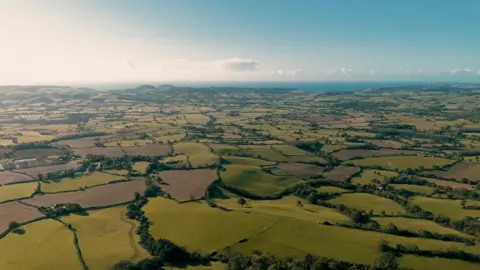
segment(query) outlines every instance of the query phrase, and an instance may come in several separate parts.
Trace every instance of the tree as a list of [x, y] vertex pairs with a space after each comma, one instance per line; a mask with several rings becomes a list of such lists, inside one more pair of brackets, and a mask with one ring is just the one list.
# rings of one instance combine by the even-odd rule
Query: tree
[[19, 223], [15, 221], [11, 221], [9, 224], [9, 230], [14, 230], [18, 228], [19, 226], [20, 228], [20, 224]]
[[242, 198], [239, 198], [237, 202], [239, 202], [237, 203], [243, 207], [246, 203], [246, 200], [245, 199], [241, 197]]
[[296, 206], [299, 207], [303, 207], [303, 202], [302, 204], [301, 200], [297, 200]]
[[390, 270], [394, 270], [399, 269], [399, 265], [397, 259], [393, 253], [389, 252], [385, 253], [383, 253], [375, 264], [374, 269]]

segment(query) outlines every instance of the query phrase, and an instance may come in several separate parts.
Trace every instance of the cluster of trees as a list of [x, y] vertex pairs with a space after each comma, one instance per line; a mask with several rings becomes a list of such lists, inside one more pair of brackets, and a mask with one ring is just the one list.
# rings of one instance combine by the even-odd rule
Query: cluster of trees
[[43, 213], [48, 217], [50, 218], [54, 218], [71, 214], [72, 213], [80, 214], [84, 214], [87, 212], [79, 204], [73, 203], [66, 203], [68, 204], [51, 205], [53, 206], [45, 207], [43, 206], [39, 207], [39, 211]]
[[72, 135], [64, 136], [58, 138], [54, 138], [51, 142], [55, 142], [65, 140], [70, 140], [82, 138], [88, 137], [92, 137], [103, 136], [108, 135], [108, 133], [102, 132], [87, 132], [85, 133], [76, 134]]
[[41, 181], [46, 180], [55, 180], [53, 181], [59, 180], [62, 178], [70, 177], [71, 178], [75, 178], [77, 171], [78, 170], [73, 169], [70, 169], [66, 170], [61, 170], [53, 172], [51, 172], [43, 174], [39, 174], [37, 175], [37, 179]]
[[312, 142], [306, 142], [304, 141], [298, 142], [294, 145], [298, 148], [304, 150], [308, 152], [315, 153], [319, 153], [323, 147], [324, 146], [320, 141], [316, 140]]

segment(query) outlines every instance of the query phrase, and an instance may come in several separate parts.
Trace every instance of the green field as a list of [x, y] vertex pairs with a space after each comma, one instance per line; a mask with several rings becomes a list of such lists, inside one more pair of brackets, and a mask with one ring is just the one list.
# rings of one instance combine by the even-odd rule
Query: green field
[[117, 262], [123, 260], [128, 260], [135, 261], [149, 256], [147, 251], [138, 245], [139, 238], [135, 233], [137, 223], [126, 218], [126, 207], [116, 207], [93, 211], [90, 211], [88, 216], [73, 215], [61, 218], [64, 222], [73, 226], [77, 233], [82, 254], [85, 261], [89, 268], [93, 270], [98, 269], [109, 269]]
[[78, 190], [84, 188], [89, 187], [106, 184], [114, 180], [120, 180], [125, 178], [120, 176], [99, 172], [95, 172], [90, 174], [74, 178], [64, 178], [59, 181], [55, 181], [51, 180], [41, 182], [41, 191], [47, 193], [63, 192], [64, 191]]
[[406, 184], [392, 184], [390, 185], [396, 189], [402, 189], [416, 193], [418, 193], [428, 195], [433, 194], [435, 190], [434, 188], [427, 186], [414, 185]]
[[32, 195], [36, 189], [38, 185], [36, 182], [16, 184], [0, 186], [0, 202], [2, 202], [16, 199], [20, 198], [24, 198], [28, 197]]
[[381, 183], [384, 181], [388, 180], [396, 176], [398, 176], [398, 173], [390, 171], [378, 170], [373, 170], [367, 169], [363, 171], [361, 175], [352, 179], [352, 182], [357, 184], [361, 184], [365, 185], [372, 184], [375, 180], [380, 182]]
[[328, 201], [331, 203], [336, 204], [342, 204], [348, 207], [354, 208], [359, 210], [368, 211], [373, 210], [375, 214], [380, 214], [383, 210], [388, 214], [404, 214], [405, 210], [401, 206], [395, 202], [391, 200], [381, 197], [365, 193], [348, 193]]
[[452, 269], [459, 270], [478, 270], [480, 266], [478, 263], [468, 262], [460, 260], [452, 259], [448, 259], [436, 257], [424, 257], [413, 255], [403, 255], [399, 260], [400, 266], [411, 268], [415, 270], [431, 269], [440, 270], [454, 270]]
[[352, 160], [347, 162], [350, 164], [354, 164], [354, 165], [367, 167], [372, 166], [379, 166], [383, 168], [393, 170], [397, 169], [401, 170], [410, 169], [408, 168], [415, 169], [421, 168], [430, 169], [436, 166], [442, 167], [452, 163], [453, 161], [448, 159], [435, 157], [409, 156], [389, 156], [387, 157], [369, 157], [364, 159]]
[[466, 247], [460, 243], [450, 242], [421, 238], [402, 237], [388, 234], [358, 230], [340, 227], [322, 225], [307, 221], [288, 219], [283, 219], [263, 233], [255, 237], [250, 238], [247, 242], [236, 244], [230, 247], [234, 251], [244, 252], [249, 254], [255, 250], [260, 250], [265, 253], [270, 253], [283, 258], [291, 256], [295, 256], [302, 257], [307, 254], [330, 257], [335, 259], [366, 264], [372, 264], [380, 255], [378, 248], [378, 243], [382, 240], [388, 241], [392, 245], [400, 244], [404, 245], [415, 244], [422, 249], [442, 249], [453, 248], [469, 250], [471, 252], [480, 252], [477, 247]]
[[437, 199], [426, 197], [417, 196], [417, 197], [412, 198], [412, 203], [417, 205], [424, 210], [429, 211], [436, 215], [441, 215], [447, 217], [454, 220], [458, 220], [462, 219], [467, 216], [476, 217], [480, 217], [480, 210], [466, 210], [461, 207], [461, 201], [459, 200]]
[[279, 218], [274, 216], [264, 215], [254, 215], [235, 211], [227, 212], [212, 208], [204, 203], [191, 202], [180, 204], [172, 200], [161, 198], [153, 198], [143, 209], [147, 216], [153, 224], [150, 229], [151, 234], [156, 238], [164, 238], [169, 240], [192, 251], [196, 251], [208, 253], [222, 249], [237, 242], [238, 241], [256, 235], [261, 232], [267, 227], [277, 222]]
[[276, 163], [277, 162], [263, 160], [254, 158], [242, 157], [228, 156], [224, 156], [226, 157], [222, 157], [226, 162], [226, 164], [244, 165], [247, 166], [262, 166], [275, 165]]
[[291, 176], [277, 176], [264, 172], [260, 167], [240, 165], [225, 165], [226, 170], [221, 172], [222, 181], [226, 184], [233, 187], [238, 188], [257, 195], [273, 195], [282, 191], [288, 187], [300, 182], [298, 178]]
[[201, 167], [209, 165], [218, 164], [220, 158], [215, 154], [211, 152], [210, 148], [205, 145], [200, 143], [190, 142], [182, 142], [173, 145], [174, 152], [178, 154], [183, 154], [188, 155], [191, 166], [195, 168], [197, 167]]
[[401, 230], [405, 230], [414, 232], [418, 232], [422, 231], [422, 230], [445, 235], [456, 235], [461, 236], [466, 238], [470, 238], [474, 237], [447, 227], [444, 227], [432, 221], [420, 219], [414, 219], [399, 217], [377, 217], [373, 219], [378, 222], [382, 227], [386, 227], [390, 223], [395, 225]]
[[78, 258], [74, 244], [74, 234], [59, 222], [52, 220], [43, 220], [21, 227], [25, 230], [25, 234], [21, 235], [10, 233], [4, 238], [0, 240], [0, 249], [2, 254], [0, 257], [0, 269], [5, 270], [36, 269], [40, 270], [63, 269], [81, 270], [83, 269]]
[[348, 190], [332, 186], [322, 186], [318, 188], [317, 187], [317, 192], [320, 193], [332, 193], [330, 194], [340, 193], [351, 192]]
[[303, 156], [308, 155], [308, 153], [296, 147], [288, 145], [275, 145], [271, 147], [277, 151], [284, 155], [289, 156], [294, 155], [299, 156]]
[[[350, 221], [349, 218], [332, 209], [325, 207], [308, 204], [306, 201], [292, 196], [288, 196], [278, 200], [263, 200], [259, 201], [251, 200], [247, 200], [247, 203], [243, 207], [237, 203], [237, 199], [219, 200], [216, 201], [217, 204], [231, 210], [243, 212], [253, 213], [283, 217], [293, 218], [315, 222], [321, 222], [328, 221], [332, 223], [340, 222], [341, 223]], [[297, 206], [298, 199], [302, 202], [302, 206]]]

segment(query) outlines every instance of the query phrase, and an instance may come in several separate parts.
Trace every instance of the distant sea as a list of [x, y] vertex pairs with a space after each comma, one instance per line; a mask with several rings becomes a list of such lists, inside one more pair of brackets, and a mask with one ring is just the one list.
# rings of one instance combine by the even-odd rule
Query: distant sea
[[112, 84], [90, 85], [80, 85], [83, 87], [90, 87], [96, 89], [102, 90], [119, 89], [134, 88], [143, 84], [148, 84], [156, 86], [163, 84], [170, 84], [176, 86], [201, 87], [234, 87], [257, 88], [285, 88], [309, 91], [314, 92], [326, 92], [349, 91], [362, 90], [360, 89], [371, 88], [387, 87], [400, 86], [423, 85], [434, 84], [435, 83], [423, 82], [366, 82], [361, 82], [154, 82], [144, 83]]

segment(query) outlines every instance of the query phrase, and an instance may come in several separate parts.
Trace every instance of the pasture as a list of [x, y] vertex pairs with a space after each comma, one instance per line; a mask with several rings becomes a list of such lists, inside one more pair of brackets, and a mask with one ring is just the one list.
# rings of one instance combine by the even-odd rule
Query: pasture
[[191, 167], [188, 158], [188, 156], [184, 155], [175, 155], [177, 156], [165, 157], [159, 161], [159, 162], [163, 164], [167, 164], [172, 166], [176, 168], [186, 168]]
[[122, 176], [113, 175], [100, 172], [93, 172], [93, 173], [73, 178], [63, 178], [57, 181], [51, 180], [47, 180], [41, 181], [41, 191], [47, 193], [52, 193], [68, 191], [79, 190], [94, 186], [103, 185], [115, 180], [125, 180]]
[[135, 162], [132, 167], [132, 169], [143, 174], [145, 174], [150, 163], [145, 161], [141, 161], [143, 162]]
[[264, 166], [275, 165], [275, 162], [259, 159], [246, 157], [226, 156], [221, 158], [224, 160], [225, 165], [232, 164], [238, 165], [253, 166]]
[[404, 214], [405, 210], [400, 205], [393, 201], [382, 197], [369, 194], [365, 193], [347, 193], [328, 201], [333, 204], [342, 204], [348, 207], [353, 208], [364, 211], [368, 211], [372, 210], [375, 214], [379, 214], [383, 212], [393, 215], [400, 214]]
[[124, 155], [124, 154], [121, 147], [90, 147], [88, 148], [77, 148], [73, 150], [74, 153], [80, 156], [85, 157], [88, 155], [103, 155], [107, 157], [119, 157]]
[[365, 169], [361, 174], [361, 175], [352, 179], [353, 183], [366, 185], [374, 183], [382, 183], [394, 177], [398, 176], [398, 173], [389, 171]]
[[473, 180], [480, 180], [480, 163], [463, 161], [455, 164], [450, 168], [446, 171], [437, 170], [435, 171], [427, 171], [423, 174], [434, 175], [441, 178], [449, 179], [453, 179], [457, 181], [460, 181], [464, 179]]
[[116, 207], [93, 211], [90, 211], [88, 216], [72, 215], [61, 218], [65, 223], [70, 224], [75, 228], [84, 260], [90, 269], [109, 269], [117, 262], [123, 260], [137, 261], [141, 259], [149, 256], [148, 252], [141, 247], [138, 243], [140, 239], [135, 233], [137, 226], [137, 221], [129, 220], [126, 216], [126, 207]]
[[205, 253], [209, 253], [220, 250], [241, 240], [257, 234], [261, 232], [267, 227], [277, 222], [278, 218], [274, 216], [248, 214], [235, 211], [227, 212], [212, 208], [204, 203], [192, 202], [180, 204], [174, 201], [163, 198], [153, 198], [143, 209], [149, 219], [152, 223], [150, 230], [153, 237], [167, 239], [192, 251], [196, 251]]
[[466, 270], [477, 270], [479, 267], [478, 263], [469, 262], [460, 260], [452, 259], [448, 259], [436, 257], [425, 257], [413, 255], [404, 255], [399, 258], [399, 262], [401, 266], [414, 269], [424, 269], [447, 270], [457, 269]]
[[2, 250], [2, 256], [0, 256], [0, 269], [5, 270], [34, 269], [44, 270], [55, 269], [84, 270], [78, 258], [74, 244], [74, 235], [66, 226], [59, 222], [49, 219], [29, 224], [21, 227], [26, 231], [24, 235], [10, 233], [4, 238], [0, 240], [0, 250]]
[[324, 167], [319, 166], [315, 165], [300, 163], [281, 163], [277, 166], [286, 174], [291, 175], [302, 178], [307, 178], [321, 175], [324, 169]]
[[462, 208], [460, 200], [437, 199], [426, 197], [418, 196], [411, 199], [412, 203], [417, 205], [424, 210], [432, 212], [435, 215], [441, 215], [449, 218], [453, 220], [460, 220], [467, 216], [476, 217], [480, 217], [480, 210], [466, 210]]
[[171, 146], [167, 144], [153, 144], [149, 145], [137, 146], [128, 147], [124, 147], [123, 150], [124, 151], [126, 155], [133, 156], [149, 156], [153, 157], [160, 156], [164, 156], [170, 153], [171, 151]]
[[474, 238], [473, 236], [454, 230], [454, 229], [442, 226], [434, 222], [429, 220], [419, 219], [415, 219], [400, 217], [376, 217], [372, 219], [380, 224], [382, 228], [385, 228], [391, 223], [397, 226], [397, 228], [401, 230], [405, 230], [417, 233], [421, 233], [422, 231], [426, 231], [439, 234], [446, 235], [455, 235], [467, 238]]
[[431, 187], [427, 186], [414, 185], [406, 184], [391, 184], [392, 187], [396, 189], [401, 189], [406, 190], [411, 192], [416, 193], [427, 195], [430, 195], [434, 193], [435, 189]]
[[324, 178], [335, 181], [344, 181], [348, 179], [358, 171], [356, 167], [340, 165], [335, 167], [331, 170], [323, 173]]
[[183, 154], [188, 155], [191, 166], [194, 168], [217, 164], [219, 163], [219, 157], [215, 154], [211, 152], [210, 148], [205, 145], [200, 143], [188, 142], [178, 143], [173, 145], [174, 153], [179, 154]]
[[210, 184], [217, 179], [217, 175], [216, 170], [210, 169], [199, 169], [195, 170], [169, 170], [160, 172], [156, 174], [168, 185], [162, 185], [161, 188], [179, 201], [187, 201], [193, 199], [199, 199], [204, 197], [207, 189]]
[[351, 192], [348, 190], [332, 186], [322, 186], [318, 188], [317, 187], [317, 192], [320, 193], [334, 194], [338, 194], [347, 192]]
[[73, 161], [66, 164], [55, 165], [36, 167], [29, 168], [23, 169], [17, 169], [13, 171], [16, 172], [26, 174], [32, 177], [37, 178], [39, 174], [46, 175], [47, 173], [51, 173], [59, 171], [64, 171], [77, 168], [81, 166], [80, 165], [77, 161]]
[[393, 170], [418, 169], [423, 168], [430, 169], [436, 167], [443, 167], [449, 164], [453, 163], [453, 161], [448, 159], [436, 157], [409, 156], [389, 156], [387, 157], [371, 157], [363, 159], [351, 160], [347, 162], [350, 164], [366, 167], [377, 166], [387, 169]]
[[453, 189], [466, 189], [470, 190], [473, 189], [471, 185], [461, 183], [453, 181], [449, 181], [437, 179], [426, 177], [417, 177], [419, 178], [426, 181], [433, 183], [438, 186], [445, 187], [450, 187]]
[[347, 149], [332, 153], [334, 157], [340, 160], [348, 160], [358, 158], [374, 157], [389, 156], [406, 155], [404, 156], [411, 155], [415, 155], [421, 152], [417, 151], [407, 150], [383, 149], [379, 150], [355, 149]]

